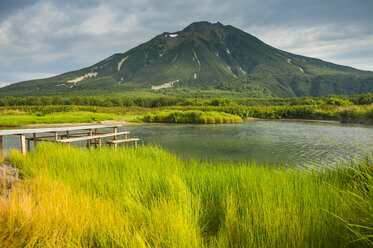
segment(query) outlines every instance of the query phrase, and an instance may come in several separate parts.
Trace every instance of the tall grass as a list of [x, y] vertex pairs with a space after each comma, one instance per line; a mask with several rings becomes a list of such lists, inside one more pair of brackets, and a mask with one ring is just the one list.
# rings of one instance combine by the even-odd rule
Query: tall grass
[[[373, 191], [361, 191], [363, 195], [356, 196], [357, 187], [351, 173], [339, 173], [334, 171], [316, 172], [292, 171], [260, 165], [255, 162], [238, 164], [218, 162], [185, 161], [157, 147], [148, 147], [92, 150], [42, 143], [35, 151], [24, 156], [15, 151], [11, 155], [11, 161], [19, 167], [24, 175], [24, 182], [13, 189], [9, 198], [0, 197], [0, 246], [5, 247], [140, 247], [344, 247], [368, 247], [367, 239], [358, 240], [349, 223], [370, 227], [372, 218], [365, 206], [372, 203], [372, 199], [364, 195]], [[368, 202], [356, 205], [361, 198]], [[364, 235], [370, 234], [368, 228]], [[367, 185], [373, 186], [370, 180]]]
[[115, 116], [119, 116], [126, 119], [135, 119], [142, 116], [164, 115], [164, 112], [179, 112], [192, 111], [215, 112], [225, 113], [238, 116], [242, 118], [246, 118], [250, 117], [268, 119], [301, 119], [324, 120], [332, 120], [344, 122], [373, 124], [373, 104], [367, 105], [338, 106], [332, 105], [307, 105], [285, 106], [247, 106], [239, 105], [217, 106], [171, 106], [156, 108], [126, 107], [106, 107], [84, 106], [65, 105], [57, 106], [22, 106], [0, 107], [0, 112], [7, 112], [17, 110], [35, 114], [46, 115], [59, 112], [63, 115], [72, 112], [91, 112], [96, 114], [103, 113], [112, 114], [111, 119]]
[[143, 121], [148, 122], [174, 123], [190, 123], [211, 124], [234, 123], [241, 123], [242, 121], [241, 117], [221, 112], [211, 112], [195, 111], [181, 111], [161, 112], [153, 114], [146, 114], [142, 119]]
[[354, 234], [357, 238], [350, 242], [361, 242], [368, 246], [373, 247], [373, 156], [363, 147], [358, 147], [363, 151], [366, 156], [363, 158], [357, 158], [357, 165], [353, 167], [348, 167], [344, 172], [348, 179], [349, 179], [350, 189], [346, 191], [342, 191], [343, 196], [352, 196], [353, 210], [360, 212], [359, 216], [351, 218], [347, 220], [342, 217], [339, 217]]
[[243, 118], [254, 117], [254, 118], [273, 119], [300, 119], [323, 120], [334, 120], [344, 122], [373, 124], [373, 105], [351, 106], [318, 105], [309, 105], [287, 106], [248, 106], [232, 105], [230, 106], [203, 106], [169, 107], [169, 109], [187, 110], [216, 111], [228, 113], [239, 116]]

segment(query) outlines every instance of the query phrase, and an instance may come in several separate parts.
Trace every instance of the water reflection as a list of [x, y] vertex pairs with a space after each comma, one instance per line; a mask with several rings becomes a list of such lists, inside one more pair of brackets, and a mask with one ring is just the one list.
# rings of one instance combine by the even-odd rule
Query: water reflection
[[[360, 152], [353, 143], [358, 141], [369, 149], [373, 147], [373, 130], [370, 126], [321, 122], [291, 121], [281, 121], [277, 120], [261, 121], [247, 121], [242, 124], [222, 125], [159, 124], [148, 124], [128, 125], [123, 127], [118, 131], [131, 131], [131, 137], [140, 137], [140, 144], [157, 144], [183, 157], [195, 157], [205, 159], [216, 159], [240, 161], [246, 161], [254, 159], [260, 162], [273, 164], [284, 163], [290, 165], [296, 165], [303, 166], [311, 164], [319, 166], [329, 163], [336, 163], [350, 159], [350, 155], [341, 149], [337, 144], [357, 156]], [[18, 137], [4, 137], [5, 148], [19, 144]], [[85, 146], [84, 142], [77, 145]]]

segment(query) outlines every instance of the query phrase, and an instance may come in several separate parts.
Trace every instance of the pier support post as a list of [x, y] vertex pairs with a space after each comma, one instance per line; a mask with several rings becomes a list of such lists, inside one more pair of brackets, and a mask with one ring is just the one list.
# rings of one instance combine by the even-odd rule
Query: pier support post
[[[91, 140], [89, 140], [91, 139], [87, 140], [87, 148], [91, 148]], [[88, 136], [92, 136], [93, 134], [92, 128], [91, 130], [90, 128], [88, 135]]]
[[2, 156], [3, 140], [3, 136], [0, 136], [0, 156]]
[[31, 149], [31, 141], [29, 137], [27, 140], [27, 149], [30, 153]]
[[[95, 148], [99, 147], [98, 146], [98, 141], [99, 140], [95, 139]], [[94, 131], [94, 134], [97, 135], [98, 134], [98, 130], [97, 127]]]
[[[114, 133], [117, 133], [118, 129], [117, 127], [114, 127]], [[117, 143], [114, 143], [114, 147], [116, 150], [117, 146]], [[118, 136], [114, 136], [114, 140], [117, 140], [118, 138]]]
[[26, 143], [25, 134], [21, 134], [20, 136], [21, 142], [21, 151], [24, 156], [26, 153]]

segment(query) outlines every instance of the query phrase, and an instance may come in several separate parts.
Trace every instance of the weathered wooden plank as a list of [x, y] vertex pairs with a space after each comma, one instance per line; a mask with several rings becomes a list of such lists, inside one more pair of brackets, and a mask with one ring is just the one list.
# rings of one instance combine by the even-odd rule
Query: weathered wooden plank
[[129, 139], [121, 139], [117, 140], [107, 141], [107, 143], [115, 144], [117, 143], [130, 142], [139, 141], [139, 139], [137, 138], [131, 138]]
[[95, 139], [107, 137], [111, 137], [117, 135], [122, 135], [130, 133], [128, 132], [119, 132], [117, 133], [109, 133], [97, 135], [88, 136], [76, 137], [77, 138], [63, 139], [57, 140], [57, 142], [64, 143], [68, 143], [72, 142], [88, 140], [93, 139]]

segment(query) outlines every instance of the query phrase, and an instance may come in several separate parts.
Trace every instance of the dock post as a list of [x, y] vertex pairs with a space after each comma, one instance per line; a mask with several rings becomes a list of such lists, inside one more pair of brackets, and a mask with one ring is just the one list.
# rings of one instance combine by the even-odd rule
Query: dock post
[[37, 138], [36, 133], [33, 133], [34, 145], [34, 150], [36, 148], [37, 142]]
[[[114, 127], [114, 133], [117, 133], [118, 129], [117, 127]], [[117, 143], [114, 143], [114, 147], [116, 150], [117, 147]], [[117, 140], [118, 136], [114, 136], [114, 140]]]
[[54, 132], [54, 137], [57, 142], [58, 139], [58, 133], [56, 132]]
[[[96, 128], [94, 132], [95, 135], [99, 134], [98, 133], [98, 129]], [[95, 148], [97, 148], [98, 141], [96, 138], [95, 143]]]
[[[91, 148], [91, 140], [87, 140], [87, 148]], [[88, 136], [92, 136], [93, 134], [92, 128], [91, 130], [90, 128], [88, 135]]]
[[27, 140], [27, 149], [30, 153], [31, 149], [31, 141], [29, 137]]
[[20, 136], [21, 142], [21, 151], [24, 156], [26, 153], [26, 143], [25, 134], [21, 134]]
[[3, 140], [3, 138], [1, 135], [0, 137], [0, 156], [2, 156]]

